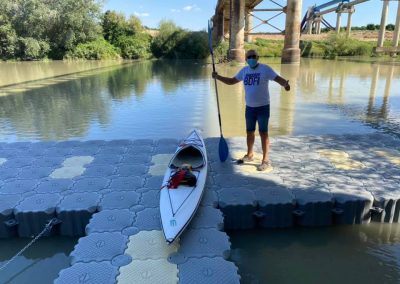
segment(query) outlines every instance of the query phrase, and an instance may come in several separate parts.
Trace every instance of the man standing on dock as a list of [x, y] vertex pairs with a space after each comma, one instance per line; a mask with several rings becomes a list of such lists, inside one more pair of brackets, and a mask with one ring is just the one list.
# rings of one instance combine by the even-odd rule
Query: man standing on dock
[[233, 77], [225, 77], [220, 75], [216, 72], [212, 72], [212, 77], [226, 84], [231, 85], [244, 81], [246, 108], [245, 114], [247, 137], [247, 154], [236, 162], [240, 164], [247, 162], [252, 161], [254, 156], [253, 149], [255, 138], [255, 130], [257, 121], [263, 153], [262, 161], [256, 170], [264, 171], [271, 166], [269, 159], [269, 145], [268, 126], [270, 114], [270, 108], [269, 81], [272, 80], [278, 83], [288, 91], [290, 90], [289, 81], [281, 77], [269, 66], [264, 64], [258, 63], [259, 56], [255, 50], [248, 50], [246, 54], [246, 61], [249, 66], [244, 67]]

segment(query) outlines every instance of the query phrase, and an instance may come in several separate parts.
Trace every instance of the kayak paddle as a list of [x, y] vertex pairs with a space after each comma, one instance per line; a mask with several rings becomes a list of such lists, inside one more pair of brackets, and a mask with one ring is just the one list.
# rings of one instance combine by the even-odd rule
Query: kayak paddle
[[[219, 98], [216, 78], [214, 78], [217, 102], [218, 115], [220, 132], [219, 149], [219, 157], [221, 162], [225, 162], [228, 156], [229, 152], [228, 146], [226, 141], [223, 136], [222, 131], [222, 127], [220, 111], [219, 102]], [[209, 47], [212, 59], [213, 72], [216, 72], [215, 67], [214, 57], [212, 45], [212, 32], [211, 21], [209, 21], [208, 24], [208, 33]]]

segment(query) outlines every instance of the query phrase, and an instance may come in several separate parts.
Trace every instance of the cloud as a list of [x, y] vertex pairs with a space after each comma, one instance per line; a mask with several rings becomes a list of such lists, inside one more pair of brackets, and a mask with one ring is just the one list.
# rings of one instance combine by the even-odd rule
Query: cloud
[[188, 11], [188, 12], [191, 11], [200, 11], [200, 10], [199, 6], [198, 8], [196, 4], [192, 5], [189, 5], [184, 7], [183, 10]]
[[140, 17], [147, 17], [151, 15], [148, 13], [139, 13], [135, 11], [134, 14], [135, 16]]
[[178, 13], [181, 11], [178, 9], [171, 9], [169, 10], [173, 13]]

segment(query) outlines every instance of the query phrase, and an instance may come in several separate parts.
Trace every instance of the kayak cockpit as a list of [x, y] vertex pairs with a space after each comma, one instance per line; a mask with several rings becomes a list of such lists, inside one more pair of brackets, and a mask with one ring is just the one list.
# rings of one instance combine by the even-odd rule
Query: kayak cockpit
[[198, 169], [204, 166], [205, 162], [203, 154], [197, 147], [189, 145], [183, 148], [179, 151], [176, 154], [172, 160], [170, 164], [170, 168], [180, 168], [186, 165], [190, 165], [192, 169]]

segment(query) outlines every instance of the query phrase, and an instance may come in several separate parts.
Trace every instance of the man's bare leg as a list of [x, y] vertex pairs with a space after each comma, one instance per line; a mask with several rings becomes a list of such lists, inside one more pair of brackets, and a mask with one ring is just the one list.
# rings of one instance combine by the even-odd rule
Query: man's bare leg
[[262, 162], [268, 162], [269, 160], [269, 139], [268, 132], [261, 132], [259, 133], [260, 135], [262, 148], [263, 154]]
[[254, 131], [250, 132], [248, 130], [247, 135], [247, 155], [250, 159], [253, 158], [253, 148], [255, 140], [255, 133]]

